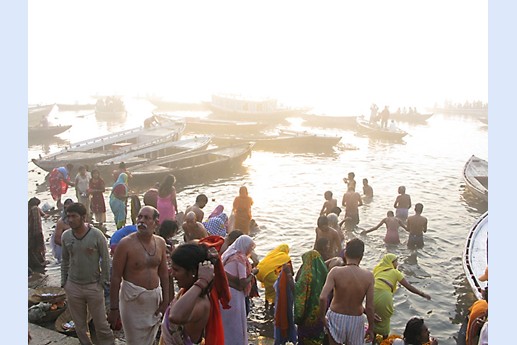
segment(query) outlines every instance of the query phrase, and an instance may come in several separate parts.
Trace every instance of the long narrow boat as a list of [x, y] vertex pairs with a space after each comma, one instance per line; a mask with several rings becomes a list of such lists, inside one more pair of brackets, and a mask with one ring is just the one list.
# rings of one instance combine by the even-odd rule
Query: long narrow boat
[[467, 189], [475, 196], [480, 199], [484, 201], [488, 201], [488, 163], [487, 161], [472, 155], [466, 163], [463, 170], [463, 175]]
[[203, 150], [207, 148], [211, 141], [212, 137], [208, 136], [195, 136], [197, 137], [173, 141], [168, 141], [144, 147], [121, 154], [95, 164], [95, 166], [100, 172], [102, 174], [110, 173], [117, 167], [119, 163], [124, 162], [127, 168], [130, 168], [136, 165], [145, 163], [166, 156], [173, 154], [191, 152], [198, 150]]
[[332, 116], [328, 115], [308, 114], [304, 114], [300, 116], [304, 121], [304, 126], [327, 128], [352, 129], [356, 127], [357, 116]]
[[185, 120], [187, 125], [186, 132], [211, 134], [215, 135], [220, 134], [226, 134], [230, 133], [237, 134], [241, 134], [258, 133], [267, 128], [270, 124], [253, 121], [237, 121], [225, 120], [209, 119], [197, 117], [186, 117]]
[[61, 133], [71, 128], [73, 126], [71, 125], [59, 125], [57, 126], [40, 126], [28, 127], [28, 137], [31, 139], [42, 139], [50, 137]]
[[488, 212], [487, 212], [478, 218], [469, 231], [465, 245], [463, 256], [463, 265], [467, 280], [474, 294], [478, 299], [482, 298], [481, 292], [486, 286], [488, 284], [477, 279], [484, 273], [488, 263]]
[[434, 113], [430, 113], [424, 114], [416, 112], [408, 113], [398, 113], [394, 112], [396, 113], [390, 113], [389, 119], [391, 120], [392, 119], [398, 122], [405, 122], [409, 123], [422, 124], [426, 123], [429, 118], [433, 116]]
[[75, 103], [71, 104], [59, 103], [57, 104], [59, 111], [74, 111], [89, 110], [93, 110], [97, 107], [95, 103]]
[[53, 168], [70, 163], [77, 167], [79, 165], [87, 165], [92, 166], [96, 163], [124, 153], [149, 147], [165, 142], [178, 140], [181, 136], [185, 128], [185, 123], [181, 121], [170, 121], [169, 123], [161, 122], [159, 126], [146, 128], [145, 126], [133, 128], [97, 137], [83, 141], [74, 143], [62, 150], [44, 157], [32, 159], [33, 163], [42, 169], [50, 172]]
[[391, 130], [388, 128], [381, 128], [377, 123], [371, 124], [366, 121], [357, 119], [357, 132], [367, 135], [370, 137], [379, 139], [390, 140], [402, 140], [402, 138], [408, 134], [408, 133], [400, 129]]
[[206, 104], [212, 111], [215, 117], [223, 119], [240, 120], [266, 122], [270, 123], [274, 122], [276, 123], [284, 121], [288, 117], [298, 116], [307, 112], [310, 108], [290, 108], [279, 105], [277, 100], [272, 98], [249, 98], [233, 94], [213, 94], [211, 102]]
[[161, 181], [167, 174], [173, 174], [180, 183], [185, 183], [211, 177], [217, 177], [233, 171], [242, 166], [243, 161], [251, 154], [253, 143], [247, 143], [241, 145], [222, 147], [206, 150], [176, 154], [160, 158], [147, 163], [135, 166], [131, 169], [132, 179], [132, 183], [141, 185], [146, 184], [151, 185], [158, 181]]
[[267, 134], [243, 136], [228, 135], [226, 136], [216, 136], [213, 140], [216, 145], [238, 145], [250, 142], [254, 143], [254, 150], [277, 152], [308, 153], [321, 152], [327, 152], [332, 151], [334, 146], [341, 140], [341, 137], [327, 136], [318, 135], [306, 133], [300, 133], [296, 134], [284, 132], [277, 134]]
[[32, 105], [28, 107], [28, 124], [30, 127], [39, 126], [43, 121], [50, 113], [53, 109], [54, 108], [54, 104], [49, 104], [47, 105]]

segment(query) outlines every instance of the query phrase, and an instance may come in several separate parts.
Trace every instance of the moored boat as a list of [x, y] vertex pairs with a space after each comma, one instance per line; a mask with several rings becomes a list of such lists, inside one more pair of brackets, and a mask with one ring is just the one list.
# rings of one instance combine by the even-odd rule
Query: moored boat
[[127, 115], [126, 107], [121, 97], [115, 96], [110, 96], [103, 98], [99, 98], [95, 106], [95, 114], [97, 118], [104, 120], [114, 120], [119, 119]]
[[305, 126], [325, 128], [353, 129], [356, 127], [357, 116], [334, 116], [326, 115], [308, 114], [304, 114], [301, 117], [304, 121]]
[[181, 153], [192, 152], [198, 150], [203, 150], [207, 148], [211, 141], [212, 137], [208, 136], [196, 136], [196, 137], [174, 141], [168, 141], [143, 147], [141, 149], [133, 150], [97, 163], [95, 165], [101, 174], [111, 173], [115, 169], [116, 169], [119, 163], [124, 162], [127, 168], [130, 168], [136, 165], [145, 163], [168, 155]]
[[225, 120], [209, 119], [198, 117], [186, 117], [185, 119], [187, 127], [186, 128], [186, 132], [196, 133], [217, 134], [223, 134], [232, 133], [237, 134], [258, 133], [267, 128], [270, 124], [252, 121], [237, 121]]
[[467, 189], [475, 196], [480, 199], [484, 201], [488, 201], [488, 163], [487, 161], [472, 155], [466, 163], [463, 170], [463, 176]]
[[386, 128], [382, 128], [376, 123], [370, 123], [366, 121], [358, 119], [357, 122], [357, 132], [367, 135], [370, 137], [379, 139], [390, 140], [402, 140], [402, 138], [408, 134], [408, 133], [398, 128], [394, 129]]
[[159, 158], [144, 164], [137, 165], [131, 169], [132, 179], [132, 183], [141, 185], [145, 184], [150, 185], [162, 180], [167, 174], [172, 174], [176, 177], [177, 181], [183, 184], [209, 177], [219, 177], [224, 174], [229, 173], [242, 166], [243, 161], [251, 154], [253, 143], [246, 143], [240, 145], [221, 147], [205, 150], [176, 154]]
[[390, 120], [394, 120], [398, 122], [404, 122], [416, 124], [422, 124], [426, 123], [428, 119], [432, 117], [435, 113], [430, 113], [424, 114], [417, 112], [411, 112], [403, 113], [393, 112], [395, 113], [390, 113], [389, 118]]
[[57, 106], [60, 112], [61, 111], [74, 111], [89, 110], [93, 110], [97, 107], [95, 103], [75, 103], [71, 104], [63, 103], [58, 103]]
[[480, 281], [479, 278], [484, 273], [488, 263], [488, 211], [480, 217], [475, 222], [468, 233], [463, 254], [463, 266], [467, 280], [473, 292], [477, 299], [482, 299], [482, 290], [487, 286], [487, 282]]
[[73, 164], [77, 168], [78, 165], [87, 165], [91, 166], [100, 161], [128, 152], [159, 144], [159, 143], [178, 140], [181, 136], [185, 128], [185, 123], [181, 121], [171, 121], [167, 122], [161, 122], [160, 125], [153, 127], [138, 127], [116, 132], [74, 143], [62, 150], [44, 157], [32, 159], [33, 163], [42, 169], [49, 172], [56, 167], [65, 165], [69, 163]]
[[266, 134], [243, 136], [239, 136], [231, 135], [214, 137], [213, 142], [219, 145], [238, 145], [250, 142], [254, 143], [253, 149], [258, 150], [276, 152], [311, 153], [318, 152], [328, 152], [333, 151], [334, 146], [338, 144], [341, 139], [339, 136], [327, 136], [312, 134], [304, 132], [291, 132], [282, 130], [277, 134]]
[[31, 139], [42, 139], [56, 135], [61, 133], [64, 132], [72, 127], [72, 125], [60, 125], [56, 126], [39, 126], [29, 127], [28, 130], [28, 137]]
[[288, 117], [298, 116], [307, 112], [309, 108], [291, 108], [279, 105], [277, 100], [272, 98], [255, 99], [247, 98], [237, 95], [227, 94], [212, 95], [211, 102], [207, 103], [216, 118], [238, 120], [266, 122], [282, 122]]
[[29, 127], [33, 127], [38, 126], [42, 124], [53, 109], [55, 104], [49, 104], [45, 105], [30, 105], [28, 108], [28, 123]]

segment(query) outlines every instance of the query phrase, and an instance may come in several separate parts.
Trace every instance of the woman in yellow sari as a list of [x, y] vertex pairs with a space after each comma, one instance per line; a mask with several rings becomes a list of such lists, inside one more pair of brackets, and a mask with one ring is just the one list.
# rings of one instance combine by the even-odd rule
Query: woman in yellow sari
[[429, 300], [432, 298], [429, 295], [418, 289], [406, 280], [403, 274], [397, 269], [398, 265], [398, 259], [395, 254], [387, 253], [381, 260], [373, 270], [373, 274], [375, 279], [374, 286], [374, 306], [375, 312], [382, 320], [376, 323], [374, 328], [375, 334], [380, 334], [385, 338], [389, 335], [390, 329], [390, 319], [394, 312], [393, 303], [393, 296], [397, 288], [397, 283], [399, 282], [411, 292], [419, 295]]
[[286, 244], [281, 244], [267, 254], [257, 265], [258, 272], [256, 275], [257, 280], [260, 281], [265, 289], [266, 306], [274, 304], [276, 294], [273, 286], [281, 271], [283, 264], [290, 263], [291, 259], [289, 255], [289, 246]]

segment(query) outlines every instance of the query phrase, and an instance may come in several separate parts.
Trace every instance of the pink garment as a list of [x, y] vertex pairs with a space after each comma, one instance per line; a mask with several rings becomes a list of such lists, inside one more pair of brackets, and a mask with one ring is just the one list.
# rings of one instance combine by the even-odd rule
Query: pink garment
[[163, 197], [158, 196], [157, 201], [157, 209], [159, 213], [159, 222], [161, 225], [161, 222], [168, 219], [171, 220], [176, 220], [176, 211], [174, 206], [172, 203], [172, 194], [167, 195], [169, 196]]

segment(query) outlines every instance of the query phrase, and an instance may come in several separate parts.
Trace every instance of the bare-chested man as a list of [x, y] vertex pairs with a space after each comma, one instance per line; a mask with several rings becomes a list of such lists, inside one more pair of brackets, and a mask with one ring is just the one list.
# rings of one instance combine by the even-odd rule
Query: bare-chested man
[[195, 204], [191, 206], [190, 206], [185, 210], [185, 214], [186, 214], [192, 211], [195, 213], [197, 221], [202, 222], [204, 218], [204, 213], [202, 210], [206, 205], [208, 201], [207, 195], [203, 194], [199, 194], [196, 198]]
[[313, 249], [316, 249], [318, 241], [322, 238], [328, 239], [330, 247], [329, 253], [331, 257], [337, 256], [342, 247], [341, 237], [339, 235], [336, 229], [334, 229], [329, 226], [329, 222], [327, 217], [323, 215], [318, 218], [317, 223], [317, 228], [315, 229], [316, 235], [315, 243]]
[[[364, 319], [363, 312], [367, 317], [368, 325], [367, 334], [370, 339], [374, 339], [374, 306], [373, 302], [374, 290], [374, 278], [372, 273], [359, 267], [364, 251], [364, 244], [360, 239], [356, 238], [347, 242], [345, 253], [346, 265], [333, 267], [327, 275], [325, 284], [320, 295], [320, 317], [329, 333], [330, 344], [363, 345], [365, 340]], [[333, 296], [330, 306], [327, 312], [328, 295], [333, 291]], [[363, 301], [366, 297], [366, 306], [363, 308]]]
[[153, 344], [164, 312], [168, 304], [169, 299], [167, 262], [166, 255], [166, 245], [163, 238], [154, 234], [158, 222], [159, 212], [151, 206], [144, 206], [139, 212], [137, 219], [137, 231], [123, 238], [117, 246], [113, 260], [110, 293], [110, 306], [109, 321], [113, 328], [121, 318], [127, 344]]
[[333, 193], [330, 191], [326, 191], [324, 194], [325, 201], [320, 212], [320, 216], [323, 215], [327, 216], [329, 214], [337, 207], [337, 200], [333, 198]]
[[411, 216], [407, 219], [407, 229], [406, 229], [409, 233], [409, 239], [408, 237], [407, 247], [411, 249], [420, 248], [424, 247], [423, 235], [427, 230], [427, 218], [421, 215], [423, 208], [423, 204], [417, 203], [414, 208], [415, 212], [415, 215]]
[[[359, 222], [359, 211], [358, 207], [364, 204], [359, 193], [355, 192], [355, 187], [349, 186], [346, 193], [343, 195], [342, 204], [345, 208], [345, 219], [349, 218], [352, 220], [349, 222], [345, 222], [345, 225], [350, 224], [350, 226], [355, 227]], [[346, 230], [352, 230], [354, 229], [349, 229], [346, 226]]]
[[204, 226], [201, 222], [197, 221], [196, 215], [193, 210], [186, 214], [184, 222], [182, 225], [182, 228], [184, 232], [184, 242], [186, 243], [193, 240], [200, 239], [208, 236], [208, 232]]
[[408, 212], [411, 207], [411, 200], [410, 195], [406, 194], [406, 190], [405, 186], [401, 186], [397, 188], [399, 194], [396, 199], [394, 203], [394, 207], [396, 210], [395, 215], [396, 217], [404, 222], [406, 222], [406, 221], [408, 217]]

